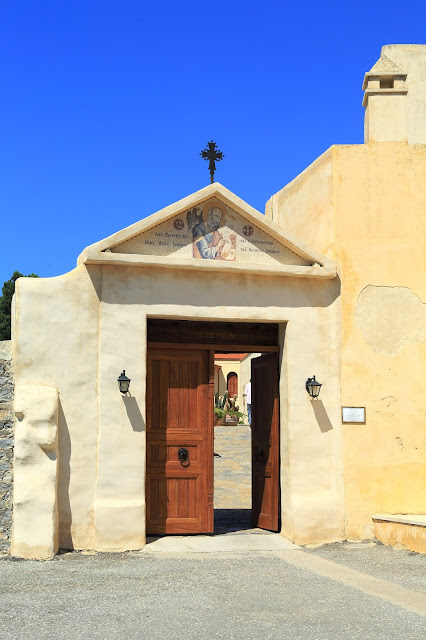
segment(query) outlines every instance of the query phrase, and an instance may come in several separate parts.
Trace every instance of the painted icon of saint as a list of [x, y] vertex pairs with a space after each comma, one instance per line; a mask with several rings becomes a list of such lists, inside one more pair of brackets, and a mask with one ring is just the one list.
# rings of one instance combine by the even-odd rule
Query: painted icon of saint
[[226, 233], [220, 229], [224, 215], [222, 210], [217, 206], [213, 206], [208, 209], [206, 220], [204, 220], [201, 213], [195, 208], [187, 213], [188, 228], [192, 231], [193, 239], [193, 257], [201, 259], [222, 260], [235, 260], [236, 250], [236, 234], [232, 234]]

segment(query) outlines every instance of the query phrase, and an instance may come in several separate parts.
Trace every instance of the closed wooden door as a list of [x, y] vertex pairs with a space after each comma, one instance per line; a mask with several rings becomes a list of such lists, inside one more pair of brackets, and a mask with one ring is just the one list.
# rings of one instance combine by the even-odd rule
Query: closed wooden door
[[227, 377], [227, 389], [229, 393], [230, 398], [233, 398], [235, 394], [236, 395], [238, 396], [238, 378], [237, 373], [233, 372], [230, 372]]
[[146, 495], [147, 509], [147, 533], [189, 534], [213, 532], [213, 382], [214, 352], [177, 349], [148, 349], [147, 368], [147, 459]]
[[279, 413], [278, 390], [278, 357], [275, 352], [253, 359], [251, 364], [252, 434], [252, 522], [253, 526], [278, 532], [279, 522], [279, 501], [280, 497], [279, 484]]

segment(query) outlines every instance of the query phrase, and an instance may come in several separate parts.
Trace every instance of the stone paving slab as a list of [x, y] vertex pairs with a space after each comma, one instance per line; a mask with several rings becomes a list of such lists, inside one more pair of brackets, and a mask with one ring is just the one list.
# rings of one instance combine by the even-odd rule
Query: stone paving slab
[[251, 509], [251, 431], [248, 425], [229, 426], [215, 427], [214, 451], [222, 457], [214, 457], [214, 509]]
[[187, 553], [241, 552], [260, 552], [283, 551], [300, 548], [279, 534], [275, 533], [271, 533], [264, 535], [251, 531], [243, 535], [236, 533], [231, 533], [223, 535], [210, 536], [206, 535], [188, 536], [167, 536], [159, 538], [147, 538], [147, 544], [139, 553], [174, 553], [178, 554]]

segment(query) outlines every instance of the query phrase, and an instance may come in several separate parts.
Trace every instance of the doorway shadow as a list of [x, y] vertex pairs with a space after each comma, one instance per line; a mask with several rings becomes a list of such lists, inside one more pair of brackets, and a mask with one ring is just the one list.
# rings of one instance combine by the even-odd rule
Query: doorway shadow
[[252, 509], [214, 509], [214, 534], [216, 535], [238, 531], [252, 529], [251, 519]]

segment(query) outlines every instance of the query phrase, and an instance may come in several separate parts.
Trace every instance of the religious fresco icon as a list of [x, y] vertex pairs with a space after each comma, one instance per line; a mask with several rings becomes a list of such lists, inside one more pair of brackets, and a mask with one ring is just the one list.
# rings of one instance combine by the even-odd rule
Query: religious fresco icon
[[178, 230], [182, 230], [184, 227], [184, 221], [181, 219], [179, 218], [175, 220], [173, 224], [175, 229]]
[[207, 208], [207, 211], [203, 213], [199, 208], [194, 207], [187, 212], [187, 222], [188, 230], [192, 233], [193, 241], [193, 257], [201, 259], [236, 261], [236, 233], [232, 233], [231, 230], [225, 227], [226, 221], [224, 211], [216, 204]]

